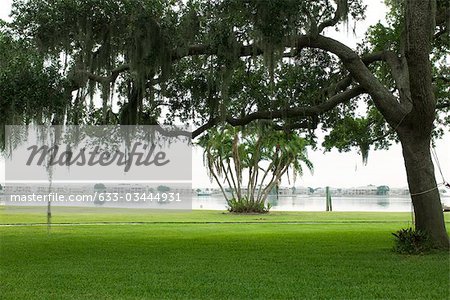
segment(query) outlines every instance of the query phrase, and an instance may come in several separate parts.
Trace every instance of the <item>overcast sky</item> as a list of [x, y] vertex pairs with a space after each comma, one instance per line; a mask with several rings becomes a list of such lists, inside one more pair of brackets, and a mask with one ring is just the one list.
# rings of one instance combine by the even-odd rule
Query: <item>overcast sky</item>
[[[370, 151], [368, 165], [363, 165], [361, 157], [354, 151], [346, 153], [341, 153], [334, 151], [325, 154], [320, 149], [314, 152], [310, 151], [308, 156], [314, 165], [314, 176], [306, 172], [303, 177], [297, 179], [296, 185], [316, 187], [323, 186], [348, 187], [372, 184], [377, 185], [388, 185], [392, 187], [407, 187], [405, 169], [400, 146], [395, 145], [386, 151]], [[358, 22], [355, 36], [352, 30], [342, 30], [338, 33], [328, 32], [329, 36], [336, 38], [353, 48], [362, 38], [367, 28], [381, 20], [383, 23], [386, 12], [386, 8], [381, 0], [365, 0], [368, 7], [366, 14], [366, 21]], [[205, 187], [214, 186], [210, 181], [203, 166], [201, 149], [194, 149], [193, 156], [193, 187]], [[450, 134], [446, 133], [444, 139], [437, 141], [436, 149], [444, 174], [450, 179]], [[0, 0], [0, 18], [7, 20], [10, 12], [11, 0]], [[0, 182], [4, 182], [4, 163], [0, 160]], [[442, 182], [441, 176], [436, 171], [438, 182]], [[287, 181], [283, 181], [283, 185], [288, 185]]]

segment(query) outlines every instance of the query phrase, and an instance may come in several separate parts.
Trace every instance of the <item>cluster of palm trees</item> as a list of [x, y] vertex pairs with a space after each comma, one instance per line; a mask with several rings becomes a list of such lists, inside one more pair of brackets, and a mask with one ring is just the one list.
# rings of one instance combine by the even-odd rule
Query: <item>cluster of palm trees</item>
[[210, 176], [219, 186], [227, 202], [231, 212], [267, 212], [271, 206], [265, 203], [271, 191], [279, 185], [283, 176], [286, 175], [288, 180], [294, 180], [303, 174], [303, 165], [311, 171], [313, 167], [307, 156], [307, 150], [308, 142], [297, 134], [292, 132], [278, 131], [263, 123], [256, 124], [242, 128], [225, 125], [212, 129], [205, 135], [200, 138], [198, 143], [204, 150], [204, 161]]

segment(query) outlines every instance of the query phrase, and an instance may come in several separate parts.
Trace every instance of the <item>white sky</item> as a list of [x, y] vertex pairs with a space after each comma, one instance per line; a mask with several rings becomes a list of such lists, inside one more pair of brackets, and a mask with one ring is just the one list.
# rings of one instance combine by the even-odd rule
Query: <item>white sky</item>
[[[309, 153], [309, 157], [314, 165], [314, 176], [306, 172], [303, 177], [297, 179], [296, 185], [316, 187], [323, 186], [348, 187], [372, 184], [377, 185], [388, 185], [392, 187], [407, 187], [406, 175], [400, 146], [395, 145], [386, 151], [370, 151], [369, 160], [366, 166], [362, 164], [361, 157], [354, 151], [346, 153], [340, 153], [335, 150], [325, 154], [320, 149]], [[354, 48], [357, 42], [361, 41], [367, 28], [380, 20], [383, 21], [386, 13], [386, 8], [381, 0], [365, 0], [368, 7], [366, 14], [366, 21], [357, 22], [356, 37], [350, 28], [349, 32], [343, 29], [340, 33], [329, 32], [328, 35], [337, 39]], [[202, 153], [201, 149], [194, 149], [193, 156], [193, 187], [210, 187], [215, 186], [210, 181], [203, 166]], [[444, 175], [450, 181], [450, 136], [448, 132], [443, 139], [438, 141], [436, 149]], [[11, 6], [11, 0], [0, 0], [0, 18], [7, 21]], [[4, 182], [4, 162], [0, 159], [0, 182]], [[438, 182], [442, 180], [436, 169], [436, 174]], [[283, 181], [283, 185], [288, 185], [287, 181]]]

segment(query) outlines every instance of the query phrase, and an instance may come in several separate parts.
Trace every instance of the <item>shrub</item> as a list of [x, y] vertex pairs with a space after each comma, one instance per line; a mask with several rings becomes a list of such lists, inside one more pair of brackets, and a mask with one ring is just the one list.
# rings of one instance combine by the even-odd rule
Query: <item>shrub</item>
[[263, 201], [250, 201], [248, 198], [244, 197], [240, 199], [236, 199], [234, 198], [232, 199], [227, 201], [228, 205], [228, 210], [229, 212], [238, 213], [268, 213], [271, 207], [271, 206], [268, 202], [267, 207]]
[[405, 228], [407, 229], [402, 229], [396, 232], [397, 233], [392, 233], [395, 238], [395, 244], [393, 250], [398, 253], [405, 254], [422, 254], [430, 251], [432, 247], [432, 244], [430, 240], [429, 235], [427, 232], [420, 230], [416, 230], [412, 228]]

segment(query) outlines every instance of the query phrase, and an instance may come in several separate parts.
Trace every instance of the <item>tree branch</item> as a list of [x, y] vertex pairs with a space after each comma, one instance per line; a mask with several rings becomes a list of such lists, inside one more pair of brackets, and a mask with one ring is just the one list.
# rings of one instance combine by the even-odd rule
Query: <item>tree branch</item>
[[331, 19], [326, 20], [319, 25], [318, 27], [318, 31], [319, 35], [325, 28], [335, 26], [344, 16], [348, 11], [345, 1], [341, 1], [337, 1], [337, 7], [335, 11], [334, 17]]
[[[208, 55], [217, 55], [217, 49], [212, 49], [209, 45], [199, 44], [192, 45], [187, 48], [178, 48], [173, 50], [171, 58], [173, 62], [189, 56]], [[89, 79], [97, 82], [101, 84], [106, 84], [115, 81], [120, 74], [130, 70], [130, 65], [126, 63], [117, 67], [111, 71], [111, 74], [107, 76], [101, 76], [82, 70], [77, 72], [86, 75]], [[263, 51], [261, 48], [255, 45], [241, 45], [239, 52], [239, 56], [244, 57], [258, 55], [262, 55]], [[383, 52], [374, 52], [376, 53], [365, 54], [361, 58], [364, 64], [368, 65], [376, 61], [384, 60], [385, 58]], [[309, 40], [313, 39], [313, 35], [305, 35], [303, 36], [293, 37], [302, 41], [298, 49], [306, 47], [305, 40]], [[286, 47], [292, 47], [292, 37], [287, 37], [285, 43]], [[294, 57], [292, 50], [285, 54], [284, 57]]]
[[[408, 114], [411, 110], [411, 106], [401, 105], [396, 98], [371, 72], [366, 65], [374, 61], [385, 59], [383, 53], [379, 52], [361, 57], [354, 51], [345, 45], [333, 39], [320, 35], [316, 37], [309, 35], [300, 35], [298, 36], [286, 38], [286, 47], [291, 47], [293, 37], [296, 41], [296, 48], [301, 49], [307, 47], [322, 49], [338, 56], [352, 76], [372, 97], [376, 105], [387, 121], [392, 126], [396, 127], [402, 119], [404, 115]], [[213, 55], [218, 52], [213, 50], [203, 45], [190, 46], [186, 55], [199, 55], [208, 54]], [[247, 46], [241, 46], [240, 52], [240, 56], [249, 56], [262, 53], [261, 48], [254, 49], [252, 44]], [[172, 58], [180, 59], [183, 56], [177, 56]]]
[[409, 74], [408, 68], [406, 60], [404, 56], [400, 58], [392, 51], [386, 51], [385, 56], [387, 64], [389, 65], [391, 70], [391, 74], [395, 82], [395, 84], [400, 95], [400, 100], [405, 106], [408, 105], [412, 107], [412, 101], [410, 89]]
[[108, 76], [102, 76], [94, 74], [90, 72], [81, 70], [77, 72], [86, 75], [89, 79], [99, 83], [100, 84], [107, 84], [115, 81], [120, 74], [125, 71], [128, 71], [130, 68], [129, 64], [124, 64], [120, 66], [119, 66], [111, 71], [111, 74]]
[[205, 131], [223, 121], [224, 121], [233, 126], [244, 126], [256, 120], [269, 120], [285, 118], [306, 117], [313, 117], [317, 115], [331, 110], [340, 104], [348, 101], [353, 98], [365, 92], [362, 86], [357, 86], [333, 96], [327, 101], [314, 106], [289, 108], [272, 111], [260, 111], [251, 113], [241, 118], [235, 118], [231, 116], [228, 116], [224, 118], [216, 117], [212, 118], [205, 124], [195, 130], [192, 134], [192, 138], [195, 138]]
[[168, 130], [162, 127], [161, 125], [157, 124], [152, 126], [154, 127], [153, 128], [162, 135], [166, 137], [178, 137], [183, 136], [189, 138], [191, 138], [191, 132], [184, 130], [177, 129], [173, 130], [172, 129]]
[[449, 31], [448, 28], [445, 28], [441, 30], [434, 34], [434, 39], [437, 39], [446, 34], [448, 34]]
[[440, 109], [449, 108], [450, 106], [450, 101], [447, 101], [439, 103], [436, 105], [436, 109]]
[[[320, 35], [316, 36], [308, 35], [299, 35], [286, 38], [286, 47], [292, 47], [292, 40], [296, 40], [296, 49], [302, 49], [306, 47], [321, 49], [337, 55], [351, 75], [361, 86], [365, 91], [371, 95], [377, 107], [390, 125], [396, 127], [406, 114], [411, 111], [411, 107], [405, 104], [400, 104], [395, 97], [372, 73], [366, 66], [371, 62], [384, 59], [383, 53], [379, 52], [361, 57], [354, 51], [350, 48], [336, 40]], [[172, 56], [172, 60], [180, 59], [186, 56], [201, 55], [216, 55], [218, 50], [202, 44], [189, 46], [186, 50], [174, 50]], [[262, 55], [263, 51], [258, 47], [253, 45], [241, 45], [239, 52], [240, 56]], [[113, 70], [110, 76], [106, 77], [96, 76], [92, 74], [88, 74], [92, 80], [106, 81], [116, 77], [123, 71], [129, 70], [129, 65], [123, 65]]]
[[292, 124], [285, 124], [283, 125], [273, 124], [272, 127], [274, 130], [284, 131], [289, 132], [296, 129], [316, 129], [318, 124], [315, 122], [312, 123], [305, 120], [306, 121], [299, 122]]
[[303, 35], [297, 37], [297, 44], [299, 48], [310, 47], [325, 50], [338, 56], [352, 76], [365, 90], [372, 98], [379, 111], [380, 111], [391, 126], [395, 127], [399, 124], [403, 117], [411, 111], [411, 107], [406, 105], [401, 105], [396, 98], [372, 73], [367, 67], [359, 55], [350, 48], [340, 42], [330, 38], [319, 35], [315, 40], [308, 36]]
[[445, 83], [450, 83], [450, 77], [442, 76], [435, 76], [437, 77], [433, 77], [433, 82], [437, 81], [439, 80], [444, 82]]

